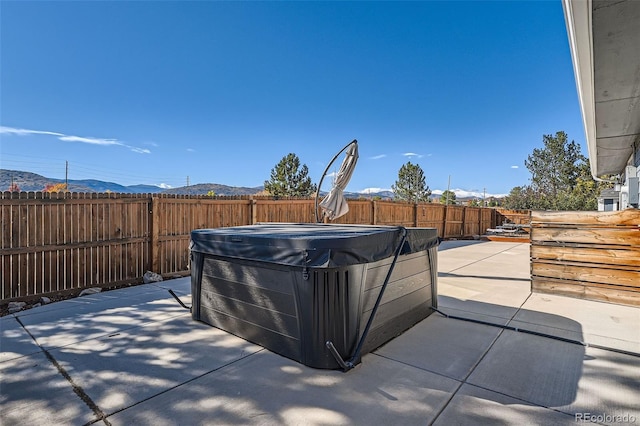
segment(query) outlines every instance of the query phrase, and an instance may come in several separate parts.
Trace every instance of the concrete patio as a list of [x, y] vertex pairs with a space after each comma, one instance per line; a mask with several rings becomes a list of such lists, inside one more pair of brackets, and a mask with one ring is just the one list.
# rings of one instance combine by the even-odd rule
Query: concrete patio
[[529, 244], [470, 241], [443, 242], [439, 251], [439, 309], [446, 314], [489, 322], [586, 342], [586, 346], [487, 325], [448, 318], [436, 313], [395, 339], [363, 358], [363, 363], [348, 373], [311, 369], [234, 336], [193, 320], [166, 291], [172, 288], [187, 304], [191, 303], [189, 277], [133, 287], [55, 303], [0, 318], [0, 425], [90, 424], [131, 425], [268, 424], [442, 425], [465, 424], [574, 424], [578, 422], [608, 424], [640, 424], [640, 356], [640, 325], [640, 309], [529, 292]]

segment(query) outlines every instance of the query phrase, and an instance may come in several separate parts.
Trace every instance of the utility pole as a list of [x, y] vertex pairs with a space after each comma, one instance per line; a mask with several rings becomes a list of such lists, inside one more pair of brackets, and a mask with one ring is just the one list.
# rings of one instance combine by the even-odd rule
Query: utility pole
[[68, 182], [68, 161], [69, 160], [65, 161], [65, 190], [67, 190], [69, 189]]
[[413, 179], [413, 186], [414, 198], [414, 202], [416, 205], [418, 201], [417, 184], [417, 164], [415, 170], [414, 168]]
[[445, 206], [449, 204], [450, 194], [450, 187], [451, 175], [449, 175], [448, 180], [447, 193]]
[[487, 187], [483, 188], [483, 207], [486, 207], [486, 188]]

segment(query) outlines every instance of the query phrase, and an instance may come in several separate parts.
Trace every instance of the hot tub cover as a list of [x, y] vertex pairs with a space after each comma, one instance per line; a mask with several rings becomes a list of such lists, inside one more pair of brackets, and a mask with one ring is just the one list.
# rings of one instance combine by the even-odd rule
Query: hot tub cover
[[393, 255], [406, 229], [407, 235], [401, 254], [413, 253], [425, 250], [438, 244], [437, 231], [431, 228], [410, 228], [382, 226], [323, 224], [288, 223], [267, 223], [262, 224], [234, 227], [192, 230], [190, 251], [245, 260], [266, 262], [283, 265], [307, 267], [338, 267], [373, 262], [387, 258]]

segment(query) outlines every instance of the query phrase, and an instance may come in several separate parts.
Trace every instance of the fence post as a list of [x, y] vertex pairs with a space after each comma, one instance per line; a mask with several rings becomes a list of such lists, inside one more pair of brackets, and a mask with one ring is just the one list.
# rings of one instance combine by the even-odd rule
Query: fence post
[[156, 196], [152, 196], [151, 201], [151, 207], [150, 214], [151, 212], [150, 252], [150, 270], [157, 273], [160, 273], [159, 268], [160, 246], [159, 242], [160, 224], [160, 199]]
[[251, 220], [250, 218], [251, 223], [249, 224], [254, 225], [257, 223], [257, 209], [256, 205], [257, 201], [251, 195], [250, 200], [250, 214]]
[[414, 205], [414, 227], [418, 227], [418, 204], [417, 201]]
[[449, 207], [448, 204], [445, 204], [445, 206], [443, 214], [443, 233], [442, 237], [443, 239], [446, 238], [447, 234], [447, 212]]
[[466, 223], [468, 219], [468, 213], [467, 215], [468, 210], [468, 206], [461, 206], [463, 207], [462, 214], [462, 222], [460, 232], [460, 236], [465, 238], [466, 234]]
[[375, 200], [372, 200], [372, 225], [376, 225], [377, 223], [377, 204]]

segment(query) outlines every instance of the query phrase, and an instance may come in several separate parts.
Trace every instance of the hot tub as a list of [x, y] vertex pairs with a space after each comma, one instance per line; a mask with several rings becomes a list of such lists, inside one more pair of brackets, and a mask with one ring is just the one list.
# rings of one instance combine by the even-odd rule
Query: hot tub
[[[437, 302], [437, 233], [436, 229], [326, 224], [298, 224], [273, 223], [237, 227], [193, 230], [191, 234], [191, 258], [192, 318], [229, 332], [303, 364], [316, 368], [335, 369], [345, 367], [336, 357], [346, 360], [355, 354], [362, 355], [378, 347], [431, 314]], [[392, 264], [393, 268], [378, 307], [374, 307]], [[367, 323], [375, 310], [375, 315], [362, 342]]]

